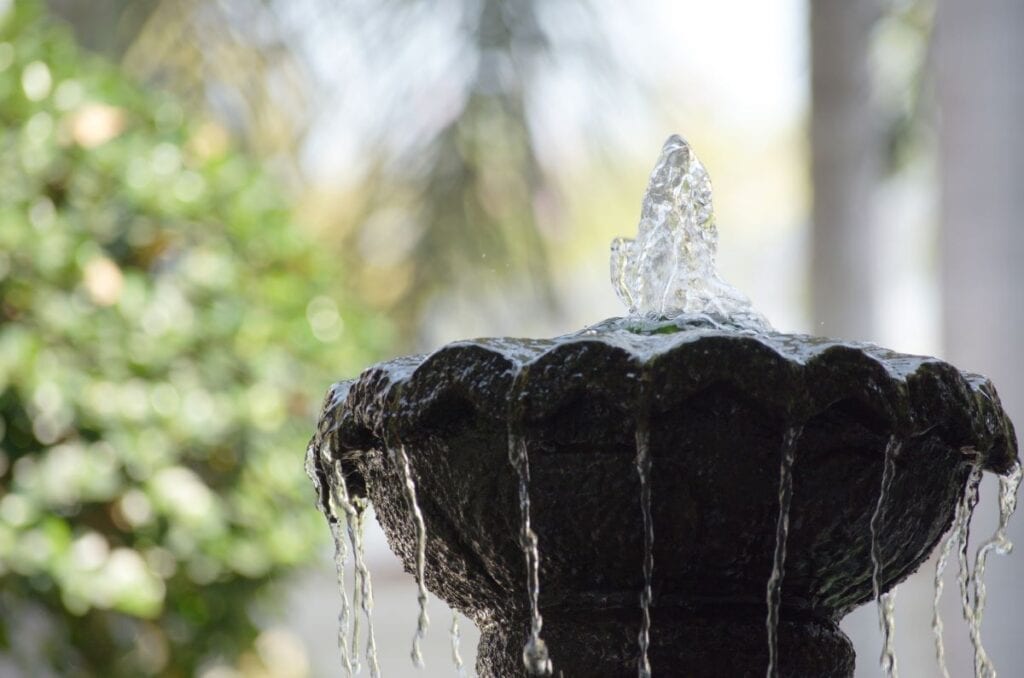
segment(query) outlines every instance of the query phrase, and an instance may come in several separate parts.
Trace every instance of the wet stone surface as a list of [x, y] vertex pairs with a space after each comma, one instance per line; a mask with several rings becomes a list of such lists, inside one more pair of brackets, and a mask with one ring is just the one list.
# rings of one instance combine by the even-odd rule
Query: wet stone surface
[[[661, 322], [614, 319], [569, 337], [546, 341], [497, 339], [454, 343], [429, 356], [416, 356], [374, 366], [329, 396], [320, 428], [328, 459], [340, 460], [350, 495], [370, 499], [392, 547], [410, 572], [416, 572], [418, 530], [408, 507], [406, 477], [389, 448], [404, 445], [426, 527], [425, 576], [428, 589], [471, 617], [483, 631], [477, 669], [481, 676], [523, 676], [522, 650], [531, 626], [517, 474], [507, 454], [510, 433], [525, 438], [529, 458], [531, 522], [539, 541], [539, 611], [556, 676], [636, 676], [644, 570], [644, 535], [636, 444], [639, 403], [644, 402], [649, 440], [653, 550], [650, 660], [654, 675], [764, 675], [768, 660], [765, 593], [776, 545], [780, 457], [785, 431], [801, 426], [795, 449], [778, 640], [780, 676], [852, 676], [853, 651], [836, 622], [854, 607], [873, 599], [871, 521], [877, 505], [887, 445], [892, 438], [901, 442], [884, 511], [875, 519], [879, 589], [886, 592], [920, 566], [949, 527], [973, 464], [1004, 474], [1016, 460], [1016, 438], [990, 382], [931, 358], [900, 355], [874, 346], [772, 333], [756, 335], [703, 316]], [[323, 489], [332, 481], [319, 458], [313, 465]]]

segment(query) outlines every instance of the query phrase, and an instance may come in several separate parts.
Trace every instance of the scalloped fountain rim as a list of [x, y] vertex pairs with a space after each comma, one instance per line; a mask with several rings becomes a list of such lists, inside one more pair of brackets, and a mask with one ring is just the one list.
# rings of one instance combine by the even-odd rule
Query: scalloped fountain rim
[[[642, 371], [648, 372], [655, 407], [669, 407], [714, 384], [726, 383], [744, 391], [762, 406], [791, 422], [804, 421], [842, 400], [853, 399], [888, 425], [893, 434], [909, 437], [935, 431], [946, 443], [975, 455], [984, 469], [1001, 475], [1009, 471], [1018, 456], [1013, 424], [1004, 413], [994, 386], [987, 378], [960, 370], [936, 358], [902, 354], [871, 344], [778, 333], [756, 334], [712, 327], [686, 327], [667, 334], [608, 327], [626, 320], [612, 319], [583, 332], [548, 340], [489, 338], [454, 342], [429, 355], [407, 356], [370, 367], [356, 380], [336, 383], [328, 397], [335, 410], [344, 403], [338, 423], [341, 449], [364, 449], [381, 446], [387, 431], [417, 425], [431, 418], [432, 406], [454, 395], [469, 402], [481, 413], [503, 419], [511, 418], [510, 402], [518, 407], [516, 419], [525, 423], [552, 415], [584, 384], [589, 391], [605, 386], [624, 402], [639, 388]], [[581, 351], [608, 351], [608, 369], [598, 383], [571, 369]], [[530, 372], [546, 370], [545, 398], [531, 398]], [[439, 359], [452, 354], [477, 355], [475, 360]], [[686, 380], [666, 378], [684, 369]], [[505, 388], [494, 388], [498, 379], [505, 379]], [[558, 364], [557, 376], [545, 367]], [[466, 367], [455, 372], [448, 367], [458, 364]], [[970, 438], [952, 434], [970, 430]]]

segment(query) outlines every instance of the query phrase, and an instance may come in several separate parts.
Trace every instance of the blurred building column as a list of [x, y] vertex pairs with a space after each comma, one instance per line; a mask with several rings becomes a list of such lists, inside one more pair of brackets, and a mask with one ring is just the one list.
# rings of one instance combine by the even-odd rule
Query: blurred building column
[[[990, 375], [1019, 431], [1024, 430], [1024, 124], [1024, 3], [1020, 0], [938, 0], [936, 70], [940, 122], [942, 239], [942, 268], [945, 356], [959, 367]], [[983, 629], [987, 648], [1001, 674], [1020, 675], [1024, 668], [1024, 643], [1020, 642], [1019, 625], [1024, 602], [1024, 516], [1018, 514], [1009, 531], [1019, 548], [1008, 558], [994, 558], [989, 566], [989, 601]], [[995, 502], [993, 482], [983, 486], [982, 513], [984, 532], [990, 528]]]
[[811, 261], [811, 305], [815, 333], [852, 339], [872, 339], [874, 334], [876, 237], [874, 198], [881, 171], [882, 147], [878, 116], [874, 112], [869, 55], [872, 29], [880, 15], [878, 0], [810, 0], [811, 46], [811, 142], [813, 198]]

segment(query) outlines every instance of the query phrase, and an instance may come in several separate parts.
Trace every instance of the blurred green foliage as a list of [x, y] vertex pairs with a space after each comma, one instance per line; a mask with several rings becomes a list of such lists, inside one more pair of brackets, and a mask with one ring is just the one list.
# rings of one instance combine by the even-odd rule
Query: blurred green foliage
[[250, 648], [257, 630], [252, 607], [287, 570], [309, 561], [326, 534], [302, 470], [302, 454], [321, 395], [333, 377], [351, 373], [387, 349], [392, 339], [389, 326], [331, 292], [337, 272], [328, 256], [295, 228], [275, 182], [234, 150], [216, 125], [189, 120], [172, 97], [140, 90], [108, 63], [79, 53], [68, 33], [50, 22], [36, 2], [19, 0], [0, 13], [0, 657], [31, 675], [191, 675], [212, 662], [233, 663]]

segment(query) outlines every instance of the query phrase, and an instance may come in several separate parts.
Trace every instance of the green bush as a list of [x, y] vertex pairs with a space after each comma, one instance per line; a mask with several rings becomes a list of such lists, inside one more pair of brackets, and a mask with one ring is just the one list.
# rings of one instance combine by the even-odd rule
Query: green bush
[[338, 294], [338, 273], [325, 253], [294, 227], [275, 181], [230, 147], [220, 127], [190, 120], [171, 96], [141, 90], [110, 64], [78, 52], [67, 31], [49, 21], [35, 2], [17, 1], [0, 18], [0, 657], [34, 675], [189, 675], [214, 662], [234, 663], [250, 649], [257, 631], [253, 607], [289, 569], [310, 561], [326, 534], [302, 470], [303, 451], [321, 395], [334, 376], [352, 373], [388, 346], [390, 328]]

